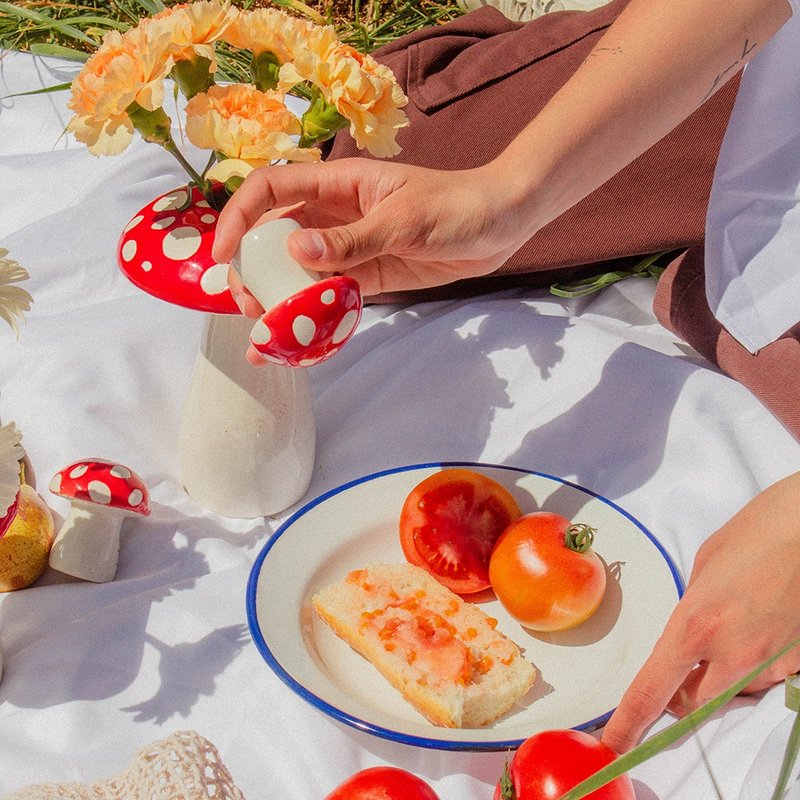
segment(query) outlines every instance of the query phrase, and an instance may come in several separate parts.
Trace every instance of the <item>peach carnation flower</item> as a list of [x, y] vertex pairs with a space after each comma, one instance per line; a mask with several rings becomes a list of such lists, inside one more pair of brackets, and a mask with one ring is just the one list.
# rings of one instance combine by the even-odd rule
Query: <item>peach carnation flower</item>
[[318, 87], [324, 99], [338, 111], [350, 124], [350, 132], [360, 149], [366, 148], [373, 156], [384, 157], [396, 155], [401, 151], [395, 140], [398, 130], [408, 125], [408, 119], [402, 109], [408, 101], [390, 69], [369, 56], [360, 53], [352, 47], [341, 44], [326, 50], [315, 50], [312, 46], [323, 42], [311, 42], [304, 56], [298, 56], [294, 62], [281, 67], [279, 88], [284, 89], [301, 81], [307, 81]]
[[212, 72], [216, 67], [214, 43], [222, 38], [229, 27], [236, 22], [240, 12], [229, 1], [223, 2], [216, 0], [197, 0], [191, 3], [178, 5], [168, 8], [152, 17], [150, 21], [169, 30], [175, 61], [190, 59], [196, 54], [212, 62]]
[[241, 13], [224, 34], [224, 40], [235, 47], [250, 51], [256, 56], [266, 52], [274, 54], [281, 65], [296, 58], [299, 43], [306, 43], [320, 31], [325, 31], [324, 35], [337, 41], [332, 28], [328, 26], [322, 28], [309, 21], [292, 16], [283, 11], [266, 8], [259, 8]]
[[135, 129], [126, 111], [134, 101], [149, 112], [162, 107], [164, 92], [163, 82], [175, 62], [170, 54], [171, 45], [169, 29], [145, 24], [122, 34], [114, 30], [106, 34], [98, 51], [90, 57], [72, 84], [72, 93], [67, 105], [75, 113], [66, 128], [95, 155], [116, 155], [122, 152], [131, 141]]
[[244, 175], [253, 168], [281, 159], [293, 161], [318, 161], [321, 155], [318, 149], [299, 147], [293, 138], [301, 132], [299, 119], [285, 106], [283, 94], [276, 91], [261, 92], [249, 84], [234, 84], [225, 86], [211, 86], [207, 92], [197, 95], [188, 102], [186, 108], [186, 136], [196, 146], [223, 154], [227, 158], [208, 171], [208, 178], [225, 180], [233, 174]]

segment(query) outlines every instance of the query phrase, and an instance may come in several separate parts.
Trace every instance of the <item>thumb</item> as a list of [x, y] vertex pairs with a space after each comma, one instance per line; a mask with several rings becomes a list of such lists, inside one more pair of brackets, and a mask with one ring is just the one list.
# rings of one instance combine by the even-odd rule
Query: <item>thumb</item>
[[303, 229], [295, 232], [289, 237], [288, 244], [291, 255], [304, 267], [317, 271], [325, 272], [344, 271], [384, 254], [390, 249], [389, 240], [389, 226], [377, 219], [365, 217], [355, 222], [337, 227]]

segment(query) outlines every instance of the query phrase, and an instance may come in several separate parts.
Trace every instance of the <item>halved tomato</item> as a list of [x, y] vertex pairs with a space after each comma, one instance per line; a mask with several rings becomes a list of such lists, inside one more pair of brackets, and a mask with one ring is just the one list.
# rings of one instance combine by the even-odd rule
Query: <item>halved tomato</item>
[[518, 504], [507, 489], [487, 476], [467, 468], [448, 468], [430, 476], [417, 485], [408, 496], [401, 511], [399, 525], [401, 546], [408, 561], [426, 569], [441, 583], [458, 594], [469, 594], [489, 588], [489, 560], [495, 543], [505, 528], [521, 514]]

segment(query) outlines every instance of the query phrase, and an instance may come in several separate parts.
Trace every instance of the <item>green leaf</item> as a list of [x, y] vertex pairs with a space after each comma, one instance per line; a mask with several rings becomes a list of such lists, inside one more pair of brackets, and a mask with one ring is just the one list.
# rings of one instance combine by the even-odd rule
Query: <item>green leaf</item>
[[657, 278], [662, 274], [664, 267], [657, 265], [658, 260], [674, 251], [660, 251], [645, 256], [630, 269], [612, 271], [565, 284], [552, 284], [549, 291], [556, 296], [571, 298], [585, 296], [595, 292], [615, 282], [632, 277], [650, 277]]
[[628, 270], [623, 271], [613, 271], [567, 284], [553, 284], [550, 288], [550, 292], [557, 296], [569, 298], [585, 296], [594, 293], [607, 286], [618, 281], [631, 277], [634, 273]]
[[799, 637], [719, 695], [689, 714], [643, 742], [585, 780], [563, 795], [558, 800], [579, 800], [640, 764], [658, 754], [684, 736], [694, 731], [698, 726], [726, 704], [757, 677], [785, 654], [800, 644]]

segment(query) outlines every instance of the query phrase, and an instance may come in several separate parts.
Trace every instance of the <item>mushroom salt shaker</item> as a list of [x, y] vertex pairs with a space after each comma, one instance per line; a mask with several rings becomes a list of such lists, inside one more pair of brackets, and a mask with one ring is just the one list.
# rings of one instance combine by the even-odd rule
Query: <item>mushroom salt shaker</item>
[[181, 479], [186, 492], [203, 508], [229, 517], [250, 518], [281, 513], [301, 498], [310, 483], [315, 455], [316, 430], [309, 380], [305, 370], [290, 370], [267, 363], [261, 370], [250, 366], [245, 357], [252, 321], [242, 316], [227, 287], [228, 264], [217, 264], [210, 255], [218, 215], [195, 186], [191, 199], [186, 189], [175, 190], [156, 199], [133, 217], [119, 241], [118, 260], [121, 270], [138, 287], [159, 298], [184, 307], [206, 312], [205, 330], [181, 418], [179, 443]]
[[359, 321], [363, 305], [358, 283], [350, 277], [337, 275], [323, 279], [320, 274], [305, 269], [290, 256], [287, 244], [288, 236], [301, 226], [292, 218], [279, 218], [259, 224], [245, 234], [232, 264], [245, 285], [265, 309], [265, 313], [252, 329], [250, 336], [251, 342], [267, 361], [294, 367], [305, 367], [321, 362], [336, 353], [352, 335]]
[[55, 474], [49, 486], [52, 493], [70, 500], [70, 509], [50, 551], [49, 563], [52, 568], [82, 579], [99, 583], [112, 580], [116, 574], [122, 522], [129, 516], [150, 514], [149, 493], [142, 479], [128, 467], [101, 459], [77, 461]]

